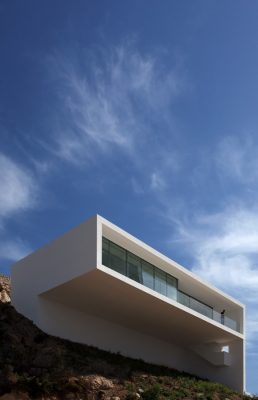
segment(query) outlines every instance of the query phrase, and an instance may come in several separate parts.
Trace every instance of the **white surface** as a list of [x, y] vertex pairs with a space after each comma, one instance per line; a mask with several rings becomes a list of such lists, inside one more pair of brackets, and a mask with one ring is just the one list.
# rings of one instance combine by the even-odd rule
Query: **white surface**
[[[102, 265], [102, 235], [179, 279], [179, 288], [218, 310], [226, 309], [227, 316], [239, 321], [244, 332], [244, 308], [242, 304], [193, 275], [192, 273], [101, 217], [95, 216], [15, 264], [12, 270], [12, 301], [17, 310], [31, 319], [42, 329], [48, 333], [113, 351], [155, 363], [167, 365], [224, 383], [241, 392], [244, 388], [244, 334], [238, 333], [180, 304], [161, 295]], [[229, 345], [230, 351], [229, 355], [212, 355], [207, 350], [211, 342], [221, 345]], [[205, 350], [201, 354], [193, 350], [193, 346], [204, 346]]]

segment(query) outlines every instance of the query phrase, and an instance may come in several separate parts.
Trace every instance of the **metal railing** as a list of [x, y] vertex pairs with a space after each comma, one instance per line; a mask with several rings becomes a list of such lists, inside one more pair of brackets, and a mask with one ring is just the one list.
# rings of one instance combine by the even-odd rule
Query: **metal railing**
[[238, 332], [240, 332], [240, 327], [238, 323], [234, 320], [225, 315], [222, 314], [214, 310], [213, 311], [213, 320], [222, 324]]
[[[146, 286], [167, 297], [211, 319], [236, 331], [240, 332], [240, 325], [234, 320], [225, 315], [216, 311], [210, 306], [178, 289], [178, 282], [176, 278], [169, 274], [161, 270], [157, 267], [146, 262], [140, 258], [134, 255], [127, 250], [117, 245], [105, 238], [103, 238], [103, 245], [105, 244], [109, 247], [104, 251], [104, 247], [103, 247], [102, 260], [103, 263], [110, 268], [115, 270], [145, 286]], [[120, 250], [124, 252], [124, 260], [122, 260], [116, 255], [112, 255], [112, 259], [110, 256], [110, 243]], [[133, 273], [128, 271], [128, 255], [130, 255], [139, 261], [133, 267]], [[144, 276], [143, 271], [144, 267], [148, 269], [148, 277]], [[159, 274], [163, 274], [160, 278], [161, 282], [157, 280]], [[114, 266], [112, 261], [115, 259], [116, 262]], [[169, 280], [173, 279], [174, 281], [169, 284]]]
[[212, 319], [217, 322], [230, 328], [235, 331], [240, 332], [240, 327], [238, 323], [234, 320], [223, 314], [218, 312], [211, 307], [198, 300], [183, 292], [179, 290], [177, 292], [177, 301], [181, 304], [198, 312], [207, 317]]
[[213, 311], [212, 307], [209, 306], [200, 301], [185, 293], [179, 290], [178, 289], [177, 297], [177, 301], [181, 304], [198, 312], [212, 319], [213, 317]]

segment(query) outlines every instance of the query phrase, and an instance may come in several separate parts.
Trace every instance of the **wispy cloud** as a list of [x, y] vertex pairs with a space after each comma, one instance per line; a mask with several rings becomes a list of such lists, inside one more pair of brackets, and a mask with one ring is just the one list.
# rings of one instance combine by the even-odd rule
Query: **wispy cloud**
[[15, 237], [11, 239], [7, 238], [6, 227], [8, 223], [9, 219], [24, 211], [34, 208], [38, 200], [38, 186], [32, 173], [27, 170], [21, 165], [15, 162], [5, 155], [0, 152], [0, 226], [1, 230], [0, 235], [0, 259], [3, 260], [15, 261], [18, 259], [23, 257], [30, 252], [29, 246], [19, 238]]
[[247, 134], [242, 136], [227, 136], [220, 142], [215, 153], [215, 163], [219, 174], [224, 178], [232, 179], [244, 184], [256, 183], [258, 179], [258, 147], [257, 142], [251, 134]]
[[150, 185], [151, 189], [156, 190], [163, 190], [166, 185], [164, 178], [160, 172], [156, 171], [152, 173], [151, 172], [150, 181]]
[[148, 193], [152, 192], [152, 195], [157, 195], [159, 199], [159, 202], [165, 201], [168, 195], [171, 195], [171, 190], [174, 190], [175, 183], [182, 167], [182, 162], [179, 154], [176, 154], [174, 150], [165, 149], [161, 146], [158, 143], [153, 151], [143, 153], [144, 155], [138, 163], [137, 165], [138, 169], [137, 173], [131, 180], [132, 187], [135, 193], [138, 194]]
[[93, 59], [89, 56], [84, 62], [85, 68], [76, 68], [76, 60], [68, 62], [61, 57], [55, 57], [60, 81], [60, 106], [63, 111], [55, 135], [55, 145], [54, 152], [62, 159], [77, 164], [97, 158], [99, 154], [103, 155], [118, 150], [126, 153], [132, 160], [136, 160], [135, 153], [147, 143], [149, 135], [154, 136], [150, 129], [153, 120], [165, 120], [170, 118], [169, 106], [174, 98], [180, 94], [183, 89], [183, 82], [174, 69], [165, 68], [161, 61], [152, 56], [140, 54], [132, 44], [126, 44], [100, 51], [99, 56]]
[[20, 259], [24, 257], [31, 252], [31, 249], [28, 244], [23, 241], [19, 238], [11, 240], [6, 239], [2, 240], [1, 239], [0, 248], [0, 259], [12, 261], [15, 261]]
[[37, 199], [38, 190], [36, 182], [32, 174], [23, 167], [15, 162], [5, 155], [0, 153], [0, 220], [21, 211], [29, 209], [35, 206]]

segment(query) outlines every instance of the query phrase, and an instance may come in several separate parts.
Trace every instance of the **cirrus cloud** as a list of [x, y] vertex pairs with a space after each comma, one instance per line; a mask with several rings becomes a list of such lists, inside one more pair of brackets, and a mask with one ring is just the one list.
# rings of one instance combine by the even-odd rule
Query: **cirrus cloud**
[[6, 218], [17, 212], [32, 208], [36, 204], [37, 196], [37, 185], [32, 174], [23, 167], [0, 152], [0, 188], [1, 186], [0, 195], [0, 218]]
[[105, 51], [102, 49], [94, 59], [88, 53], [84, 60], [84, 67], [76, 68], [76, 60], [67, 60], [60, 56], [53, 57], [58, 84], [60, 117], [54, 136], [54, 144], [52, 150], [59, 158], [77, 165], [82, 165], [84, 161], [96, 159], [98, 154], [106, 155], [116, 150], [124, 152], [136, 163], [140, 148], [141, 149], [148, 145], [149, 137], [153, 142], [153, 130], [152, 124], [156, 121], [167, 123], [171, 120], [171, 103], [184, 90], [185, 82], [175, 68], [165, 68], [161, 60], [152, 56], [141, 54], [131, 43], [124, 43], [123, 45], [112, 47]]
[[1, 241], [0, 246], [0, 259], [5, 260], [14, 261], [24, 256], [29, 253], [30, 249], [26, 243], [19, 238], [8, 238], [5, 230], [9, 219], [22, 212], [26, 211], [35, 207], [38, 200], [38, 186], [32, 173], [25, 169], [24, 167], [2, 153], [0, 153], [0, 221], [1, 233], [0, 237]]

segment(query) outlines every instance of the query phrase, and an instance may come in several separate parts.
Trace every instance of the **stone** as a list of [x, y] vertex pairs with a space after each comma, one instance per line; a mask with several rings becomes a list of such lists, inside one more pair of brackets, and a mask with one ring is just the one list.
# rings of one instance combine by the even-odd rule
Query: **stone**
[[4, 303], [8, 303], [12, 301], [11, 300], [10, 297], [6, 291], [7, 290], [2, 290], [0, 293], [0, 301]]
[[110, 389], [114, 387], [112, 380], [106, 378], [101, 376], [88, 376], [85, 380], [87, 381], [92, 389]]

